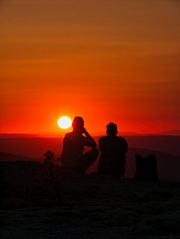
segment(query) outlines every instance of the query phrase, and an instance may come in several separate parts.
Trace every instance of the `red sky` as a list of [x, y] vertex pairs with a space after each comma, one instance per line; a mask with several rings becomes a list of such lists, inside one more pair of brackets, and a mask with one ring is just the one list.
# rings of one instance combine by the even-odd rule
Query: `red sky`
[[60, 132], [57, 126], [56, 121], [59, 116], [66, 114], [72, 117], [79, 115], [84, 117], [87, 127], [94, 135], [104, 131], [105, 126], [110, 120], [117, 123], [120, 131], [147, 132], [159, 132], [171, 129], [180, 129], [180, 94], [180, 2], [176, 0], [154, 0], [150, 1], [134, 0], [110, 0], [25, 0], [5, 0], [0, 2], [0, 87], [1, 91], [0, 98], [0, 133], [43, 133]]

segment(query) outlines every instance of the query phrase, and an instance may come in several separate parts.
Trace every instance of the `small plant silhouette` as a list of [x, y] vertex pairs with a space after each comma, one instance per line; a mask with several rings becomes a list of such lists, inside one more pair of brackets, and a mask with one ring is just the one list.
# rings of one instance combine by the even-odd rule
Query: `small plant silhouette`
[[44, 158], [43, 162], [45, 166], [50, 177], [53, 177], [53, 170], [55, 166], [54, 152], [53, 152], [50, 150], [49, 150], [45, 153], [44, 154]]

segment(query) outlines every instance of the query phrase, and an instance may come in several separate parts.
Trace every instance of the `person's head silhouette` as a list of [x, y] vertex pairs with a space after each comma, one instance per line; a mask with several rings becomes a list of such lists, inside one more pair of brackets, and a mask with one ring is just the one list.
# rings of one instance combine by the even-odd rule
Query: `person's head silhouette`
[[115, 123], [111, 122], [105, 127], [107, 128], [106, 131], [107, 135], [110, 136], [116, 136], [118, 131], [117, 130], [117, 125]]
[[78, 116], [76, 116], [73, 120], [72, 124], [73, 130], [73, 131], [78, 133], [82, 133], [84, 128], [84, 121], [82, 117]]

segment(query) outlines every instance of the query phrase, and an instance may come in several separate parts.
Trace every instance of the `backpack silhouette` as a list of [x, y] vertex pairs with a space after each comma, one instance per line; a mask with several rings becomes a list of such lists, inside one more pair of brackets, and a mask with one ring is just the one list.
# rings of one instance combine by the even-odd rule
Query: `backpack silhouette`
[[145, 157], [142, 156], [138, 154], [136, 154], [135, 157], [136, 162], [136, 166], [135, 177], [134, 175], [135, 180], [148, 181], [156, 181], [158, 179], [157, 164], [157, 160], [156, 155], [152, 154]]

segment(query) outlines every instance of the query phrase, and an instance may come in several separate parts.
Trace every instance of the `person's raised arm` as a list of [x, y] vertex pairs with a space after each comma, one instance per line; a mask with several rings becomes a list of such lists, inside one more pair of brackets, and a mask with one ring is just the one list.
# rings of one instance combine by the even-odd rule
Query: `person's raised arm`
[[85, 128], [83, 128], [83, 132], [87, 138], [89, 142], [88, 145], [89, 146], [93, 148], [96, 148], [96, 142], [95, 141], [88, 132]]

